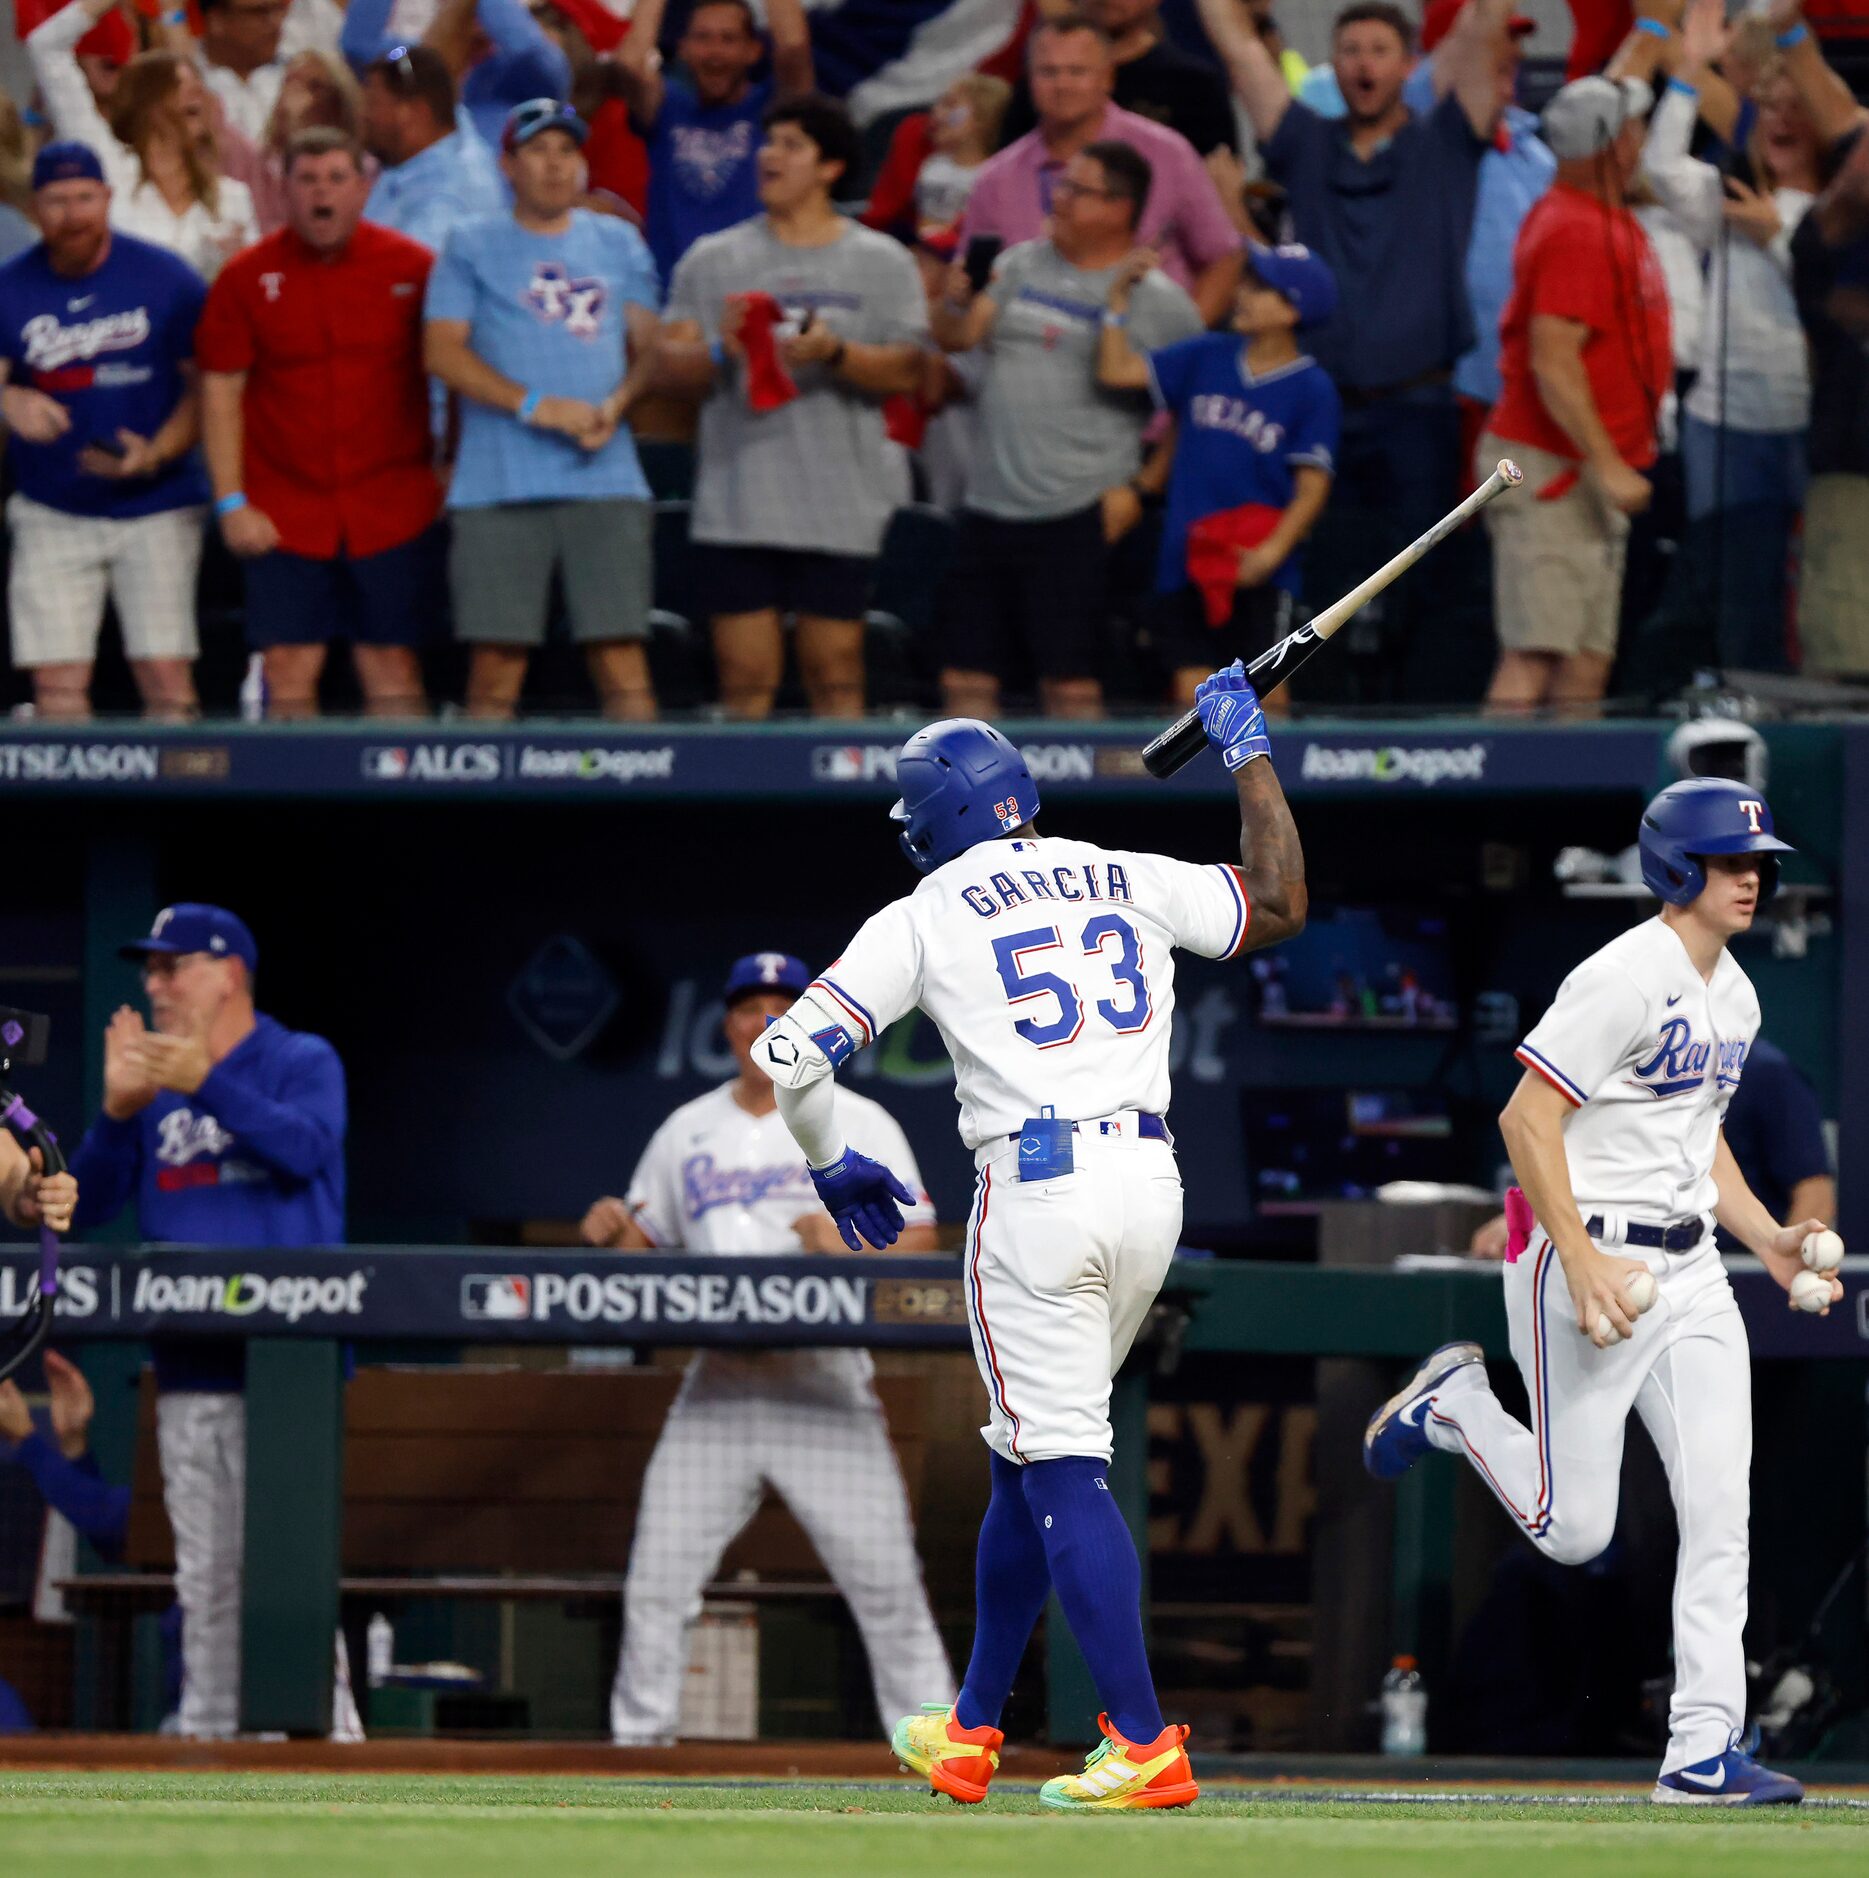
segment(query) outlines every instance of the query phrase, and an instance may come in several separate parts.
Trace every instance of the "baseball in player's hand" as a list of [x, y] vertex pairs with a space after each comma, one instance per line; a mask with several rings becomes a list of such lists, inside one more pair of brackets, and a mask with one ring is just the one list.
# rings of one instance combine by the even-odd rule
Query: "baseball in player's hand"
[[[1758, 1252], [1762, 1262], [1788, 1295], [1788, 1307], [1795, 1310], [1804, 1309], [1791, 1294], [1793, 1285], [1807, 1269], [1803, 1259], [1803, 1247], [1807, 1236], [1828, 1230], [1828, 1222], [1814, 1217], [1789, 1224], [1776, 1231], [1769, 1246]], [[1833, 1272], [1828, 1275], [1830, 1290], [1829, 1303], [1818, 1314], [1827, 1314], [1829, 1306], [1842, 1302], [1845, 1294], [1840, 1278]]]
[[1620, 1339], [1633, 1336], [1637, 1312], [1625, 1295], [1623, 1285], [1633, 1268], [1630, 1260], [1608, 1257], [1593, 1248], [1586, 1254], [1564, 1263], [1565, 1278], [1575, 1307], [1578, 1327], [1598, 1348], [1610, 1347], [1596, 1337], [1597, 1318], [1605, 1317]]
[[122, 1121], [139, 1112], [159, 1093], [161, 1084], [134, 1053], [135, 1046], [148, 1034], [141, 1014], [127, 1006], [120, 1006], [105, 1031], [104, 1111], [112, 1119]]
[[626, 1201], [613, 1196], [603, 1196], [592, 1204], [580, 1223], [580, 1234], [585, 1243], [599, 1247], [619, 1246], [631, 1217]]

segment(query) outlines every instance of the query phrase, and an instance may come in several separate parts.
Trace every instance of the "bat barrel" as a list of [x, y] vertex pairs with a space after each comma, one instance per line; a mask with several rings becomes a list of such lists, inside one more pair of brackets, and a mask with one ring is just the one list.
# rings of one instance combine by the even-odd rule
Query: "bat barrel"
[[1142, 753], [1143, 764], [1150, 774], [1162, 780], [1172, 775], [1199, 754], [1207, 742], [1197, 710], [1191, 709], [1146, 745]]

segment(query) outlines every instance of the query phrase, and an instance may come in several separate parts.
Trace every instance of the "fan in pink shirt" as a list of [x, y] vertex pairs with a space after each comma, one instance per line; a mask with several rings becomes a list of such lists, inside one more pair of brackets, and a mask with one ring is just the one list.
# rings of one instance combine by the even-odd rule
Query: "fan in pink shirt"
[[1117, 140], [1130, 145], [1149, 161], [1154, 178], [1138, 233], [1140, 244], [1157, 251], [1163, 270], [1190, 293], [1209, 326], [1230, 306], [1241, 269], [1241, 243], [1213, 183], [1191, 145], [1175, 131], [1118, 107], [1110, 100], [1115, 68], [1109, 40], [1094, 23], [1075, 14], [1043, 24], [1030, 39], [1029, 76], [1038, 126], [984, 164], [975, 182], [961, 231], [962, 244], [981, 235], [997, 237], [1008, 246], [1043, 236], [1053, 186], [1072, 157], [1094, 141]]

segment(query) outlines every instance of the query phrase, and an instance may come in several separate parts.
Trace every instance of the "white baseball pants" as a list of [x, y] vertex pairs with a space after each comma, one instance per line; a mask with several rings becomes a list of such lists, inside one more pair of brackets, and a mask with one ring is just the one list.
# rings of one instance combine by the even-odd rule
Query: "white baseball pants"
[[1016, 1463], [1080, 1456], [1110, 1460], [1113, 1442], [1109, 1414], [1112, 1380], [1128, 1354], [1167, 1273], [1181, 1230], [1183, 1191], [1172, 1149], [1165, 1140], [1138, 1138], [1133, 1112], [1081, 1124], [1073, 1138], [1074, 1172], [1044, 1181], [1019, 1181], [1016, 1137], [978, 1151], [976, 1191], [963, 1252], [974, 1354], [989, 1396], [990, 1420], [981, 1433], [992, 1449]]
[[863, 1638], [883, 1727], [927, 1702], [951, 1700], [957, 1686], [928, 1604], [907, 1496], [879, 1401], [832, 1403], [685, 1388], [672, 1407], [646, 1472], [623, 1597], [624, 1635], [611, 1700], [612, 1736], [617, 1745], [655, 1745], [676, 1739], [691, 1626], [701, 1611], [703, 1591], [728, 1544], [754, 1514], [769, 1484], [797, 1517], [852, 1612]]
[[[240, 1728], [242, 1593], [246, 1496], [246, 1418], [244, 1397], [234, 1393], [176, 1391], [157, 1396], [158, 1447], [165, 1505], [175, 1541], [177, 1598], [182, 1610], [183, 1689], [178, 1719], [179, 1733], [191, 1739], [233, 1738]], [[340, 1630], [334, 1649], [333, 1740], [361, 1741], [364, 1737], [349, 1678], [347, 1655]]]
[[1518, 1261], [1503, 1268], [1511, 1347], [1532, 1404], [1532, 1427], [1516, 1422], [1471, 1370], [1428, 1409], [1426, 1431], [1436, 1448], [1465, 1454], [1522, 1532], [1553, 1560], [1576, 1565], [1597, 1556], [1609, 1543], [1616, 1523], [1625, 1423], [1632, 1407], [1640, 1416], [1666, 1468], [1680, 1535], [1673, 1605], [1676, 1674], [1663, 1774], [1722, 1753], [1745, 1724], [1746, 1686], [1742, 1635], [1747, 1613], [1751, 1439], [1750, 1360], [1742, 1319], [1712, 1239], [1680, 1256], [1605, 1245], [1611, 1256], [1634, 1257], [1658, 1278], [1658, 1299], [1629, 1340], [1600, 1351], [1580, 1331], [1555, 1248], [1539, 1233]]

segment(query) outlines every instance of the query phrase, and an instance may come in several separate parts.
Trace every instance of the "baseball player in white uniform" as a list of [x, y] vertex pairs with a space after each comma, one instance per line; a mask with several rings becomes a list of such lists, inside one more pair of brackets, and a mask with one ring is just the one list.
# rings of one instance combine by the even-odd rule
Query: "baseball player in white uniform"
[[[927, 1601], [907, 1497], [865, 1351], [853, 1348], [741, 1351], [713, 1348], [693, 1358], [645, 1474], [625, 1589], [623, 1642], [612, 1693], [612, 1733], [617, 1745], [662, 1745], [676, 1738], [690, 1626], [721, 1555], [772, 1487], [796, 1515], [853, 1611], [865, 1643], [880, 1712], [886, 1720], [928, 1687], [952, 1689], [952, 1672]], [[740, 1068], [737, 1078], [674, 1110], [647, 1144], [624, 1199], [601, 1198], [585, 1217], [583, 1235], [593, 1244], [738, 1255], [844, 1251], [843, 1243], [815, 1194], [801, 1154], [777, 1114], [771, 1082], [750, 1056], [755, 1039], [811, 981], [808, 967], [789, 955], [766, 951], [737, 960], [726, 981], [724, 1030]], [[874, 1100], [840, 1090], [836, 1121], [869, 1154], [903, 1168], [912, 1189], [902, 1251], [934, 1249], [934, 1214], [901, 1127]]]
[[1526, 1071], [1500, 1122], [1522, 1193], [1508, 1198], [1518, 1224], [1504, 1271], [1510, 1342], [1532, 1405], [1529, 1429], [1507, 1413], [1490, 1390], [1477, 1343], [1439, 1349], [1369, 1424], [1365, 1462], [1378, 1477], [1395, 1478], [1430, 1447], [1465, 1455], [1520, 1529], [1551, 1559], [1582, 1564], [1606, 1548], [1615, 1527], [1625, 1425], [1632, 1406], [1653, 1438], [1669, 1479], [1679, 1527], [1670, 1740], [1652, 1798], [1670, 1804], [1754, 1805], [1799, 1802], [1800, 1785], [1759, 1765], [1741, 1746], [1747, 1705], [1742, 1633], [1746, 1616], [1751, 1433], [1749, 1352], [1743, 1323], [1712, 1234], [1715, 1220], [1759, 1257], [1800, 1309], [1825, 1309], [1844, 1294], [1834, 1276], [1806, 1269], [1806, 1240], [1825, 1225], [1813, 1218], [1780, 1226], [1746, 1186], [1720, 1128], [1761, 1019], [1755, 990], [1728, 948], [1776, 886], [1781, 842], [1762, 796], [1740, 783], [1702, 777], [1670, 786], [1644, 811], [1639, 840], [1644, 878], [1663, 908], [1582, 962], [1516, 1053]]
[[1045, 1803], [1068, 1810], [1189, 1805], [1197, 1794], [1180, 1727], [1163, 1723], [1145, 1653], [1134, 1542], [1107, 1485], [1110, 1386], [1165, 1275], [1179, 1235], [1183, 1195], [1166, 1123], [1176, 946], [1223, 959], [1298, 931], [1305, 907], [1300, 845], [1272, 767], [1260, 705], [1238, 664], [1201, 686], [1201, 718], [1239, 785], [1241, 865], [1198, 865], [1038, 834], [1038, 792], [1016, 747], [978, 720], [944, 720], [911, 736], [898, 761], [903, 849], [926, 878], [868, 922], [754, 1050], [778, 1086], [778, 1106], [847, 1242], [889, 1243], [910, 1192], [845, 1138], [832, 1072], [917, 1005], [940, 1029], [955, 1068], [961, 1135], [979, 1170], [964, 1255], [973, 1348], [988, 1392], [993, 1491], [978, 1543], [974, 1648], [960, 1696], [904, 1718], [893, 1735], [898, 1758], [962, 1803], [983, 1801], [1003, 1743], [999, 1715], [1047, 1593], [1054, 1588], [1102, 1696], [1104, 1738], [1082, 1773], [1046, 1783]]

